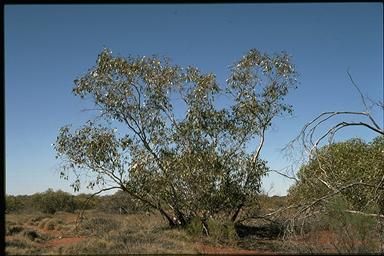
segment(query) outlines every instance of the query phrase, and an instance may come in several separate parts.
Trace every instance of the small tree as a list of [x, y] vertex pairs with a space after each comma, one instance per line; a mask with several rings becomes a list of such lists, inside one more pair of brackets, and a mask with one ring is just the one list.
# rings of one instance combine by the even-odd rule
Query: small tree
[[[222, 88], [218, 85], [214, 74], [202, 74], [195, 66], [184, 69], [156, 56], [129, 58], [113, 57], [109, 51], [105, 50], [99, 55], [96, 65], [86, 74], [75, 81], [74, 94], [82, 98], [89, 97], [95, 104], [100, 113], [99, 117], [108, 123], [89, 121], [81, 128], [72, 132], [68, 126], [61, 128], [54, 147], [63, 161], [61, 175], [68, 178], [68, 170], [73, 170], [77, 177], [73, 185], [75, 190], [79, 190], [81, 174], [86, 173], [91, 179], [88, 186], [93, 187], [98, 184], [104, 186], [99, 192], [115, 188], [121, 189], [148, 206], [159, 211], [168, 221], [171, 226], [187, 224], [194, 216], [204, 220], [219, 213], [226, 215], [232, 221], [236, 221], [238, 214], [245, 205], [252, 203], [259, 191], [261, 178], [268, 170], [266, 163], [260, 157], [266, 131], [276, 116], [292, 111], [292, 107], [283, 102], [290, 88], [294, 86], [296, 74], [287, 54], [283, 53], [272, 56], [251, 50], [231, 68], [231, 73], [226, 87]], [[219, 108], [216, 100], [221, 94], [231, 98], [226, 106]], [[125, 125], [126, 129], [123, 134], [118, 134], [113, 128], [114, 121]], [[185, 110], [181, 118], [175, 113], [173, 96], [179, 99], [177, 107]], [[254, 148], [252, 141], [258, 141], [258, 145]]]
[[[326, 211], [326, 207], [330, 206], [335, 198], [342, 197], [347, 203], [342, 210], [345, 216], [356, 215], [338, 221], [349, 220], [353, 221], [366, 218], [377, 218], [377, 230], [381, 237], [381, 252], [384, 248], [383, 225], [384, 216], [383, 199], [384, 182], [383, 141], [384, 130], [382, 124], [372, 116], [372, 111], [375, 107], [383, 115], [384, 105], [382, 101], [375, 101], [363, 95], [358, 86], [352, 78], [351, 74], [347, 72], [351, 82], [359, 95], [363, 106], [363, 111], [327, 111], [319, 114], [316, 118], [305, 124], [299, 135], [285, 148], [291, 150], [297, 141], [302, 148], [301, 152], [308, 154], [308, 160], [300, 168], [296, 175], [282, 174], [286, 177], [296, 180], [296, 184], [289, 190], [289, 198], [293, 202], [289, 206], [269, 214], [272, 215], [289, 209], [293, 210], [292, 216], [287, 222], [289, 223], [286, 234], [295, 232], [298, 222], [302, 227], [313, 217], [319, 216], [319, 213]], [[372, 132], [379, 136], [370, 143], [366, 143], [358, 138], [339, 143], [334, 143], [334, 136], [351, 126], [363, 127], [367, 131]], [[328, 138], [328, 144], [323, 143]], [[364, 235], [364, 228], [360, 234]], [[326, 123], [328, 127], [323, 129]], [[351, 120], [347, 121], [348, 116]]]
[[[384, 149], [384, 136], [379, 136], [370, 143], [366, 143], [360, 139], [352, 139], [345, 142], [336, 143], [320, 148], [311, 160], [307, 164], [302, 166], [297, 174], [298, 182], [290, 188], [289, 192], [290, 198], [297, 202], [313, 201], [320, 198], [338, 194], [343, 195], [351, 207], [347, 210], [354, 211], [358, 211], [366, 213], [374, 213], [372, 212], [384, 213], [384, 179], [384, 159], [383, 155]], [[325, 201], [319, 201], [319, 205]]]

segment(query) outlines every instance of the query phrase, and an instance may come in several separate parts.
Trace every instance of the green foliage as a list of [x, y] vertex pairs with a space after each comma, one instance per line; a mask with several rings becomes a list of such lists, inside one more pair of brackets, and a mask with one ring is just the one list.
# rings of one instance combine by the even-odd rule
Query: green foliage
[[90, 198], [91, 195], [82, 193], [83, 194], [81, 194], [74, 196], [74, 199], [77, 211], [78, 210], [83, 210], [95, 209], [99, 206], [102, 201], [102, 197], [95, 196]]
[[191, 219], [186, 226], [186, 230], [189, 235], [193, 237], [199, 237], [204, 234], [203, 228], [203, 224], [200, 218], [196, 217], [191, 218]]
[[[91, 100], [100, 111], [100, 122], [88, 121], [82, 128], [72, 131], [68, 125], [61, 128], [54, 146], [58, 157], [63, 159], [61, 176], [68, 179], [69, 171], [75, 172], [76, 179], [72, 185], [75, 191], [79, 191], [81, 173], [85, 173], [91, 179], [88, 183], [88, 187], [92, 188], [96, 185], [104, 187], [112, 183], [143, 204], [159, 211], [167, 218], [171, 225], [179, 224], [184, 225], [193, 217], [205, 218], [210, 215], [224, 213], [234, 221], [241, 207], [252, 204], [260, 190], [261, 180], [268, 170], [267, 163], [259, 157], [264, 141], [264, 134], [276, 116], [292, 112], [292, 107], [283, 102], [290, 88], [294, 87], [296, 73], [286, 53], [273, 55], [263, 54], [253, 49], [231, 67], [231, 73], [224, 88], [217, 83], [215, 75], [211, 73], [204, 74], [195, 67], [182, 68], [176, 65], [171, 65], [169, 60], [155, 56], [149, 57], [113, 57], [109, 51], [105, 50], [99, 54], [96, 65], [81, 77], [75, 80], [74, 94]], [[218, 99], [224, 95], [231, 98], [232, 105], [219, 108]], [[128, 132], [120, 133], [112, 127], [117, 123], [125, 125]], [[178, 103], [185, 112], [176, 114], [174, 97], [178, 99]], [[259, 140], [259, 146], [252, 149], [249, 145], [255, 139]]]
[[52, 214], [58, 211], [64, 211], [73, 212], [76, 208], [76, 204], [74, 198], [74, 196], [68, 193], [64, 192], [60, 190], [56, 191], [56, 192], [49, 188], [46, 192], [34, 194], [31, 199], [33, 207], [40, 211], [44, 213]]
[[186, 231], [190, 236], [199, 238], [204, 235], [208, 235], [211, 240], [216, 243], [231, 243], [235, 242], [238, 238], [234, 223], [230, 221], [219, 221], [212, 218], [209, 218], [205, 221], [197, 217], [193, 217], [188, 223], [186, 227]]
[[224, 243], [229, 243], [229, 244], [233, 243], [238, 240], [236, 239], [238, 238], [234, 223], [229, 221], [225, 222], [220, 222], [214, 219], [210, 218], [209, 220], [208, 218], [207, 224], [210, 236], [214, 241]]
[[22, 197], [18, 196], [6, 195], [5, 209], [5, 213], [18, 212], [25, 208], [25, 202]]
[[341, 197], [336, 197], [327, 204], [326, 211], [323, 216], [326, 223], [328, 223], [329, 227], [335, 234], [335, 239], [333, 243], [338, 252], [347, 253], [372, 253], [378, 251], [378, 234], [376, 229], [376, 219], [371, 216], [366, 216], [359, 214], [353, 214], [347, 211], [349, 207], [347, 200]]
[[359, 139], [354, 139], [322, 147], [306, 165], [302, 166], [298, 173], [299, 182], [292, 187], [289, 191], [290, 199], [298, 202], [302, 202], [322, 197], [333, 193], [338, 190], [347, 200], [351, 210], [355, 210], [375, 213], [384, 212], [384, 188], [383, 184], [384, 172], [384, 136], [376, 137], [371, 143], [366, 143]]

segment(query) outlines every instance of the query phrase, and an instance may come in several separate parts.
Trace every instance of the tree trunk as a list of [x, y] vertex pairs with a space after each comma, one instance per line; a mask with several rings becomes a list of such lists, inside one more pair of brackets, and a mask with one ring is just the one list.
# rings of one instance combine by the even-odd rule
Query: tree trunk
[[242, 202], [238, 207], [236, 211], [232, 217], [231, 220], [233, 222], [235, 222], [241, 210], [244, 205]]
[[157, 205], [136, 194], [131, 191], [126, 187], [122, 185], [121, 188], [121, 189], [129, 194], [135, 198], [148, 205], [154, 209], [159, 210], [160, 213], [166, 218], [169, 223], [169, 224], [171, 227], [175, 227], [176, 225], [175, 221], [162, 209], [160, 203], [157, 204]]
[[186, 222], [184, 215], [179, 209], [175, 209], [175, 213], [177, 217], [177, 218], [180, 222], [181, 227], [182, 226], [185, 226], [187, 224], [187, 220]]
[[173, 219], [160, 207], [158, 209], [161, 214], [166, 218], [168, 222], [170, 227], [175, 227], [177, 225]]

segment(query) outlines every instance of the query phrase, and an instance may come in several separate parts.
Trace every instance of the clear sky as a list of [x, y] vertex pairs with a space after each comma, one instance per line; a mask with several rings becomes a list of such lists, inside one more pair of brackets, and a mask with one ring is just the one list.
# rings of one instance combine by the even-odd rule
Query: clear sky
[[[89, 119], [89, 113], [80, 111], [90, 105], [72, 95], [73, 80], [83, 74], [94, 65], [98, 54], [105, 46], [120, 56], [133, 55], [149, 55], [156, 54], [170, 57], [174, 63], [182, 66], [193, 65], [205, 72], [215, 72], [220, 83], [224, 83], [228, 72], [228, 66], [237, 60], [251, 48], [270, 53], [286, 51], [293, 56], [292, 60], [300, 74], [298, 88], [287, 97], [287, 102], [293, 105], [295, 110], [293, 117], [278, 118], [267, 135], [265, 148], [262, 154], [272, 168], [280, 169], [290, 164], [279, 150], [298, 134], [303, 125], [321, 112], [332, 110], [363, 110], [358, 95], [353, 89], [346, 73], [347, 67], [363, 92], [370, 97], [379, 100], [383, 100], [383, 5], [379, 3], [311, 4], [234, 4], [126, 5], [7, 5], [4, 12], [5, 32], [5, 74], [6, 194], [28, 194], [45, 191], [48, 187], [70, 191], [69, 182], [60, 179], [56, 169], [59, 162], [51, 145], [55, 140], [60, 127], [69, 123], [78, 125]], [[272, 194], [284, 195], [291, 182], [277, 175], [271, 175], [263, 181], [264, 189]], [[351, 128], [344, 132], [342, 139], [358, 136], [370, 141], [375, 135], [365, 129]], [[374, 112], [375, 117], [383, 124], [381, 112]]]

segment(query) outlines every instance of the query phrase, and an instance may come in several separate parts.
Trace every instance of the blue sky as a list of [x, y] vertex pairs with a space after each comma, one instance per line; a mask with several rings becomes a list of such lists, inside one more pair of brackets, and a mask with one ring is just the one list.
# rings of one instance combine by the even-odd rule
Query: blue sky
[[[265, 148], [262, 154], [272, 168], [280, 169], [290, 164], [279, 150], [298, 134], [303, 125], [323, 111], [336, 110], [363, 110], [358, 95], [353, 89], [346, 73], [347, 67], [363, 92], [371, 98], [383, 100], [383, 5], [378, 3], [312, 4], [274, 4], [142, 5], [6, 5], [4, 11], [5, 49], [6, 194], [28, 194], [45, 191], [48, 187], [71, 191], [68, 181], [60, 180], [56, 169], [58, 164], [52, 147], [60, 127], [69, 123], [79, 125], [89, 119], [90, 113], [82, 112], [89, 104], [72, 95], [73, 80], [83, 74], [94, 65], [97, 55], [105, 46], [120, 56], [157, 54], [170, 57], [173, 62], [182, 66], [195, 65], [203, 71], [216, 73], [219, 83], [224, 83], [228, 73], [228, 66], [237, 60], [251, 48], [270, 53], [286, 51], [293, 56], [292, 60], [300, 74], [298, 88], [290, 93], [286, 100], [295, 107], [293, 117], [278, 118], [267, 135]], [[264, 189], [273, 194], [284, 195], [291, 182], [273, 173], [263, 181]], [[361, 137], [369, 141], [375, 135], [365, 129], [349, 128], [340, 138]], [[381, 112], [373, 112], [374, 116], [383, 124]]]

